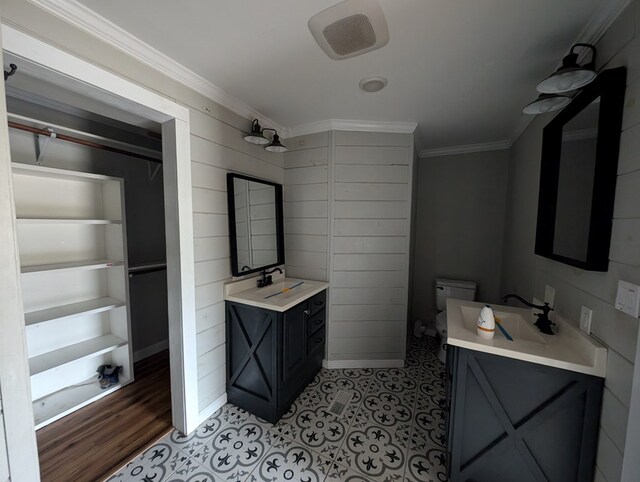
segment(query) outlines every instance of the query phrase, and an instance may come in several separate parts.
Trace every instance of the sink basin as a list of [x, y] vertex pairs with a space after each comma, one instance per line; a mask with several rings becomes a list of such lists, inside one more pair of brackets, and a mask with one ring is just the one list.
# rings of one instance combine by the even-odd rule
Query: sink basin
[[514, 340], [507, 340], [497, 327], [493, 339], [489, 340], [481, 338], [477, 335], [476, 323], [483, 303], [452, 299], [447, 299], [447, 343], [454, 346], [539, 364], [602, 377], [606, 374], [607, 351], [605, 347], [581, 331], [572, 323], [564, 319], [557, 312], [554, 320], [558, 328], [558, 333], [551, 335], [542, 334], [534, 325], [534, 310], [500, 305], [492, 305], [496, 317], [502, 321], [503, 326]]
[[263, 288], [257, 288], [255, 278], [229, 283], [225, 285], [225, 300], [232, 301], [276, 311], [283, 312], [303, 301], [322, 291], [328, 287], [327, 283], [323, 282], [290, 278], [286, 278], [281, 276], [275, 277], [273, 284]]
[[[500, 320], [502, 325], [515, 341], [522, 341], [545, 344], [545, 340], [531, 320], [524, 318], [521, 314], [494, 309], [494, 314], [496, 318]], [[462, 315], [464, 320], [464, 326], [475, 335], [477, 333], [476, 324], [482, 306], [478, 307], [474, 306], [461, 306]], [[494, 337], [506, 339], [497, 326]]]

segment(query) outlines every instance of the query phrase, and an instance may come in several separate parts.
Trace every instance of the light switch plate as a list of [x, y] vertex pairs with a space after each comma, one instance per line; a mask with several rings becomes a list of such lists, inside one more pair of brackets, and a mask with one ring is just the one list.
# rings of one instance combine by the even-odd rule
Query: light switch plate
[[633, 317], [638, 318], [640, 310], [640, 286], [625, 281], [619, 280], [616, 299], [615, 308]]
[[553, 307], [554, 305], [555, 293], [555, 288], [549, 285], [545, 285], [545, 291], [544, 302], [549, 304], [549, 306]]
[[591, 333], [592, 311], [591, 309], [585, 306], [582, 306], [581, 310], [580, 323], [580, 327], [585, 333], [589, 334]]

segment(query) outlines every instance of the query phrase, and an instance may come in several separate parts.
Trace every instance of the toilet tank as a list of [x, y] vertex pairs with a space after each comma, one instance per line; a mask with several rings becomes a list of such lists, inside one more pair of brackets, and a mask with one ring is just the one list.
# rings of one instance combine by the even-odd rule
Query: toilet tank
[[440, 279], [436, 279], [435, 287], [436, 295], [436, 301], [437, 309], [441, 311], [446, 309], [446, 302], [447, 298], [451, 298], [471, 301], [475, 300], [476, 290], [477, 287], [475, 282], [470, 281], [446, 279], [442, 278]]

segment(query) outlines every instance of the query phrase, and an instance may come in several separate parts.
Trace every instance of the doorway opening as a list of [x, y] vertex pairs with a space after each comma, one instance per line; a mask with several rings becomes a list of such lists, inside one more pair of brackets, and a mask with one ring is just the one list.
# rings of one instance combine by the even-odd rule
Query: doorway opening
[[[174, 426], [186, 434], [198, 425], [193, 265], [188, 111], [177, 104], [3, 25], [4, 62], [18, 64], [18, 72], [6, 83], [15, 213], [14, 225], [21, 268], [19, 280], [25, 312], [21, 334], [27, 346], [32, 405], [20, 408], [24, 427], [36, 427], [41, 461], [56, 450], [68, 458], [50, 464], [68, 466], [68, 460], [90, 462], [89, 449], [96, 448], [104, 472], [87, 473], [85, 469], [50, 476], [42, 464], [42, 480], [93, 480], [112, 471]], [[110, 432], [120, 420], [120, 435], [128, 433], [127, 441], [115, 443]], [[37, 464], [37, 460], [20, 460], [7, 437], [9, 456], [27, 464]], [[123, 450], [121, 455], [111, 453], [115, 444]]]

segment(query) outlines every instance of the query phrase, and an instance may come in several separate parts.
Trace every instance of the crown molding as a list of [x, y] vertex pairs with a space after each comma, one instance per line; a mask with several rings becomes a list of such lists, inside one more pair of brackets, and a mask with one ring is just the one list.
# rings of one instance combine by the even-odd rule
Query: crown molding
[[[631, 2], [631, 0], [611, 0], [602, 2], [592, 16], [587, 24], [573, 43], [584, 43], [596, 45], [609, 28], [627, 7]], [[533, 115], [523, 115], [509, 141], [512, 146], [529, 126], [537, 116]], [[583, 50], [579, 56], [579, 63], [587, 55], [587, 51]], [[562, 63], [560, 58], [558, 66]], [[538, 95], [535, 91], [533, 95]]]
[[258, 119], [263, 125], [272, 127], [280, 132], [287, 133], [287, 129], [240, 100], [227, 93], [217, 86], [164, 54], [100, 15], [75, 0], [27, 0], [31, 3], [87, 33], [135, 58], [146, 65], [160, 72], [242, 116], [248, 119]]
[[445, 156], [450, 155], [464, 154], [480, 152], [495, 151], [508, 149], [511, 147], [511, 143], [505, 139], [500, 141], [454, 146], [440, 148], [426, 149], [420, 151], [420, 158], [428, 158]]
[[333, 130], [338, 131], [382, 132], [411, 134], [415, 132], [418, 124], [415, 122], [397, 122], [371, 121], [336, 119], [330, 119], [314, 122], [306, 123], [291, 127], [289, 129], [288, 137], [294, 137]]

